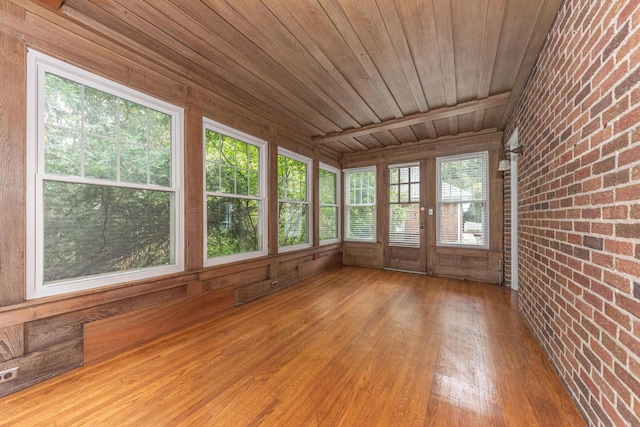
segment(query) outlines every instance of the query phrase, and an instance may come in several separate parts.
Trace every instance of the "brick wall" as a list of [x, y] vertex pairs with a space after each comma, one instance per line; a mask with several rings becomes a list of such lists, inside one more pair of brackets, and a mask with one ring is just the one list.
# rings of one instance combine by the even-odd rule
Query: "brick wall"
[[562, 7], [522, 98], [505, 132], [505, 142], [516, 127], [524, 150], [519, 163], [520, 284], [519, 303], [523, 314], [590, 425], [640, 426], [640, 0], [567, 0]]

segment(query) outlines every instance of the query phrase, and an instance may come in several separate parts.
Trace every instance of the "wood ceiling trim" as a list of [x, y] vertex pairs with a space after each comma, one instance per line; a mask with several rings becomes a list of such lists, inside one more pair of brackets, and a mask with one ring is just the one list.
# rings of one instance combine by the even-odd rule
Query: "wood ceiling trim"
[[314, 137], [313, 140], [316, 144], [324, 144], [333, 142], [347, 138], [353, 138], [374, 133], [427, 122], [455, 117], [459, 115], [475, 112], [481, 110], [502, 106], [509, 103], [511, 95], [510, 91], [481, 100], [476, 100], [456, 105], [451, 107], [447, 107], [404, 117], [405, 118], [390, 120], [384, 122], [342, 132], [334, 133], [323, 136]]
[[38, 0], [38, 2], [48, 7], [53, 9], [58, 10], [60, 9], [64, 1], [65, 0]]

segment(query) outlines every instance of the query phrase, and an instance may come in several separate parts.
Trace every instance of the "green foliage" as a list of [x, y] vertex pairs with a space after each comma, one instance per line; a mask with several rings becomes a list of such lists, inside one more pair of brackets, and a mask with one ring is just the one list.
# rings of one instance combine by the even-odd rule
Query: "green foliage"
[[50, 282], [60, 280], [169, 264], [172, 260], [171, 249], [171, 213], [173, 205], [171, 193], [167, 192], [51, 181], [44, 181], [44, 282]]
[[[46, 72], [45, 76], [44, 131], [44, 172], [55, 178], [45, 180], [43, 186], [43, 266], [45, 282], [166, 265], [174, 262], [172, 250], [171, 227], [174, 204], [171, 191], [130, 188], [127, 183], [171, 187], [171, 119], [169, 115]], [[86, 183], [68, 183], [66, 176], [92, 180]]]
[[278, 189], [280, 202], [278, 211], [279, 215], [279, 246], [282, 247], [295, 245], [309, 242], [308, 233], [308, 209], [309, 209], [307, 197], [307, 164], [303, 162], [283, 155], [278, 155]]
[[260, 230], [260, 221], [261, 203], [257, 198], [260, 194], [259, 172], [260, 168], [259, 148], [253, 145], [211, 130], [207, 129], [205, 135], [206, 190], [221, 196], [207, 196], [207, 254], [209, 258], [220, 256], [251, 252], [261, 250], [262, 246]]
[[216, 196], [207, 198], [207, 254], [209, 258], [221, 256], [257, 251], [261, 249], [260, 228], [260, 220], [259, 216], [260, 208], [260, 202], [256, 200]]

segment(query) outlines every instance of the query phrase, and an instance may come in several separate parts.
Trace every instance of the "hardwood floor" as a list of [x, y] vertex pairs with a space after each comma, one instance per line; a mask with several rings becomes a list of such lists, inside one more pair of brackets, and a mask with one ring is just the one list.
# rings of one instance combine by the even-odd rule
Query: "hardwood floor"
[[585, 423], [517, 311], [510, 291], [496, 286], [389, 271], [344, 267], [215, 317], [210, 320], [95, 365], [88, 366], [0, 399], [0, 425], [23, 426], [55, 425], [136, 426], [184, 425], [189, 426], [414, 426], [581, 426]]

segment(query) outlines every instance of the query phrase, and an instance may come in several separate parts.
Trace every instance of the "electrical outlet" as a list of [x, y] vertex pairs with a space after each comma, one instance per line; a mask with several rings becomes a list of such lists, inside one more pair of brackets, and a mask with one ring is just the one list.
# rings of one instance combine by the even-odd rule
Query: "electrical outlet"
[[0, 371], [0, 383], [16, 379], [18, 376], [19, 367], [15, 367]]
[[278, 285], [278, 281], [272, 281], [271, 283], [271, 287], [274, 288]]

